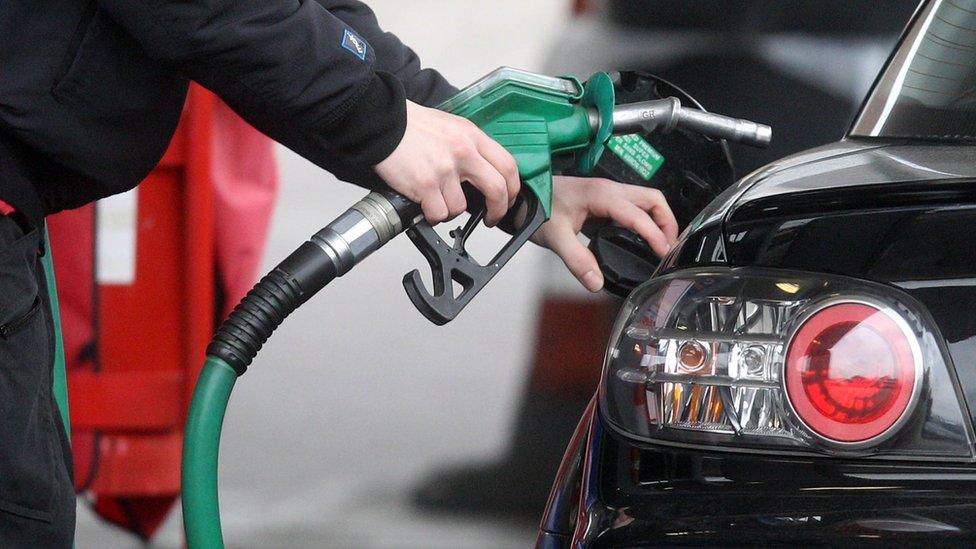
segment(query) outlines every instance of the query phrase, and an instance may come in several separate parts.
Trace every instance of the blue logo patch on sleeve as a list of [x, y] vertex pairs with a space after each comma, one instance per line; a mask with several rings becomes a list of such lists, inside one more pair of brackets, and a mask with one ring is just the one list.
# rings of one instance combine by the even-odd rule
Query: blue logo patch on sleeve
[[366, 41], [359, 36], [348, 29], [345, 29], [342, 40], [341, 45], [345, 49], [351, 52], [362, 60], [365, 61], [368, 49], [368, 45]]

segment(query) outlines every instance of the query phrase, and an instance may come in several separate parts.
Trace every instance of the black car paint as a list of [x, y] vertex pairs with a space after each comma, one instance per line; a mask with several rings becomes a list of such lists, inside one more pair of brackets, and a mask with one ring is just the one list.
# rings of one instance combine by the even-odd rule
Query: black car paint
[[606, 426], [598, 413], [592, 416], [584, 471], [597, 472], [581, 483], [585, 512], [580, 514], [572, 533], [563, 537], [586, 546], [634, 547], [671, 544], [690, 545], [744, 545], [785, 543], [836, 544], [875, 540], [897, 544], [937, 539], [947, 543], [972, 541], [976, 525], [976, 469], [965, 464], [957, 466], [847, 461], [817, 458], [798, 458], [726, 453], [633, 444]]
[[[637, 443], [616, 432], [592, 409], [581, 419], [589, 434], [567, 450], [567, 459], [580, 459], [578, 468], [563, 466], [542, 525], [539, 546], [621, 546], [778, 543], [795, 542], [833, 544], [861, 541], [971, 543], [976, 537], [976, 463], [936, 464], [738, 454]], [[976, 146], [929, 143], [886, 143], [875, 140], [849, 139], [787, 158], [748, 176], [717, 198], [695, 219], [657, 273], [707, 265], [767, 267], [845, 275], [890, 284], [912, 295], [928, 309], [940, 329], [971, 412], [976, 400], [976, 236]], [[576, 505], [584, 508], [577, 514], [553, 512]], [[576, 494], [571, 502], [559, 500]]]

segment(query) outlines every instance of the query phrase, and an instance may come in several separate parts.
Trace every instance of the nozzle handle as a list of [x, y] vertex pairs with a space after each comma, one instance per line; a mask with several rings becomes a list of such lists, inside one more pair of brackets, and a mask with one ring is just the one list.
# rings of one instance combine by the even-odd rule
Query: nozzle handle
[[420, 204], [413, 202], [397, 192], [387, 187], [378, 189], [374, 191], [386, 198], [400, 219], [402, 228], [405, 229], [413, 226], [423, 218], [423, 214], [421, 209]]
[[765, 147], [769, 145], [772, 132], [769, 126], [749, 121], [711, 113], [696, 109], [684, 108], [675, 96], [662, 99], [619, 105], [614, 108], [613, 119], [613, 133], [618, 135], [643, 131], [649, 133], [655, 131], [669, 132], [679, 127], [700, 133], [704, 135], [758, 147]]

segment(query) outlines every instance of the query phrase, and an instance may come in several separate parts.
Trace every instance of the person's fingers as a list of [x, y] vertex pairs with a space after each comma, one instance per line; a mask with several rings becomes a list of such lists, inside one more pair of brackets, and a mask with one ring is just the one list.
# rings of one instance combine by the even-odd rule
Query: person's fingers
[[619, 224], [641, 236], [658, 256], [663, 257], [671, 248], [670, 242], [664, 233], [645, 211], [634, 204], [626, 201], [622, 201], [610, 210], [610, 217]]
[[[570, 271], [581, 283], [586, 289], [592, 292], [597, 292], [603, 287], [604, 279], [596, 259], [587, 247], [583, 245], [577, 237], [574, 230], [568, 225], [558, 224], [547, 227], [544, 244], [559, 256]], [[551, 219], [548, 224], [555, 223]]]
[[665, 197], [659, 190], [629, 185], [624, 185], [626, 191], [634, 204], [651, 215], [652, 219], [663, 232], [669, 243], [674, 243], [677, 239], [679, 228], [678, 223]]
[[504, 178], [488, 161], [478, 154], [466, 156], [460, 167], [462, 177], [469, 182], [485, 196], [486, 212], [485, 221], [488, 226], [493, 226], [504, 217], [509, 205], [507, 186]]
[[495, 141], [486, 135], [482, 134], [478, 140], [477, 147], [480, 154], [504, 177], [507, 189], [509, 208], [513, 205], [519, 192], [521, 183], [517, 164], [513, 156], [503, 147]]
[[439, 184], [429, 184], [424, 187], [418, 201], [421, 205], [422, 210], [425, 218], [429, 224], [434, 225], [447, 219], [450, 213], [441, 189]]
[[449, 216], [448, 219], [453, 219], [465, 211], [467, 206], [467, 202], [462, 189], [460, 181], [448, 183], [443, 189], [443, 197], [447, 207]]
[[[639, 206], [636, 202], [650, 209], [658, 205], [653, 193], [636, 193], [626, 185], [607, 180], [595, 180], [590, 183], [588, 205], [589, 213], [598, 218], [610, 219], [635, 232], [646, 240], [656, 254], [663, 257], [670, 249], [671, 241], [652, 219], [650, 214]], [[671, 213], [668, 208], [668, 212], [659, 215], [666, 216]]]

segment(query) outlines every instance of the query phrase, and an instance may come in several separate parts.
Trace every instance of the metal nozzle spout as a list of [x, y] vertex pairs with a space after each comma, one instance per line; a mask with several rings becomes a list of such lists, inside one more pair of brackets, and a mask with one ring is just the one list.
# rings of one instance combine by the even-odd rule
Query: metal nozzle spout
[[733, 118], [706, 112], [701, 110], [680, 108], [676, 114], [677, 119], [676, 126], [686, 128], [710, 136], [724, 139], [757, 147], [768, 147], [772, 136], [772, 131], [770, 126], [757, 123], [742, 119]]
[[772, 132], [769, 126], [742, 119], [732, 118], [695, 109], [684, 108], [676, 97], [662, 99], [615, 106], [613, 117], [613, 134], [625, 134], [640, 131], [648, 132], [658, 131], [669, 132], [678, 127], [683, 128], [709, 136], [758, 147], [766, 147], [770, 143]]

